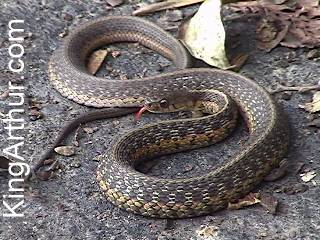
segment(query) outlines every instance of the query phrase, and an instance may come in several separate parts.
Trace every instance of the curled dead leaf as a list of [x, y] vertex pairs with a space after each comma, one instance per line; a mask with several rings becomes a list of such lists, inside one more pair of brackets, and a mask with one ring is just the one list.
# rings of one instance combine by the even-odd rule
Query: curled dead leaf
[[228, 203], [228, 209], [232, 210], [236, 210], [244, 208], [244, 207], [254, 205], [261, 202], [260, 199], [260, 193], [249, 193], [249, 194], [244, 197], [245, 198], [240, 199], [235, 203]]
[[72, 146], [61, 146], [57, 147], [53, 150], [60, 155], [65, 156], [71, 156], [75, 154], [75, 148]]
[[[320, 46], [320, 9], [318, 0], [301, 0], [291, 1], [290, 4], [276, 4], [269, 0], [263, 0], [261, 1], [243, 2], [231, 4], [231, 9], [237, 11], [243, 12], [245, 14], [251, 13], [259, 14], [270, 24], [276, 23], [277, 27], [277, 33], [275, 38], [275, 32], [265, 29], [259, 32], [260, 39], [264, 40], [259, 42], [259, 47], [269, 51], [279, 44], [283, 46], [294, 48], [303, 47], [313, 48]], [[266, 41], [268, 37], [270, 41]]]
[[91, 73], [93, 75], [97, 72], [102, 64], [108, 53], [108, 51], [106, 50], [98, 50], [91, 54], [91, 57], [90, 55], [88, 63], [87, 67], [90, 74]]

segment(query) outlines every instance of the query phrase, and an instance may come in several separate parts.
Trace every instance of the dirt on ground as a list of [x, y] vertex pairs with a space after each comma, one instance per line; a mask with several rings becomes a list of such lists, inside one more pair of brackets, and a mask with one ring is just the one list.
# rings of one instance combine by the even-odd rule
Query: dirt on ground
[[[311, 121], [320, 116], [306, 112], [301, 107], [312, 99], [312, 93], [282, 92], [273, 95], [288, 116], [291, 132], [291, 146], [287, 159], [289, 167], [287, 175], [280, 180], [261, 183], [254, 191], [273, 195], [279, 202], [276, 214], [270, 214], [260, 206], [253, 206], [238, 210], [223, 210], [204, 217], [176, 220], [155, 219], [138, 216], [119, 209], [105, 200], [94, 177], [99, 160], [98, 156], [105, 152], [113, 139], [128, 130], [144, 124], [160, 120], [162, 116], [148, 114], [138, 123], [134, 122], [133, 115], [115, 119], [92, 122], [80, 127], [77, 140], [76, 154], [70, 157], [56, 156], [62, 167], [50, 181], [35, 180], [27, 184], [24, 194], [24, 204], [20, 211], [25, 216], [21, 218], [1, 218], [0, 239], [6, 240], [27, 239], [62, 240], [81, 239], [222, 239], [224, 240], [255, 239], [320, 239], [320, 195], [319, 191], [320, 177], [319, 128], [309, 126]], [[62, 44], [64, 37], [81, 23], [103, 16], [118, 15], [131, 15], [132, 11], [142, 4], [140, 0], [125, 1], [121, 6], [111, 7], [103, 0], [84, 1], [42, 0], [8, 1], [0, 1], [0, 93], [2, 97], [0, 104], [0, 111], [3, 115], [8, 112], [10, 99], [5, 97], [8, 87], [8, 81], [23, 83], [27, 87], [26, 98], [28, 105], [37, 105], [40, 113], [36, 113], [26, 106], [25, 146], [22, 153], [29, 164], [34, 164], [45, 149], [52, 143], [64, 124], [84, 112], [91, 110], [66, 99], [54, 90], [48, 79], [47, 68], [48, 60], [54, 50]], [[250, 53], [249, 59], [239, 73], [256, 81], [269, 90], [278, 84], [295, 85], [315, 84], [319, 81], [320, 71], [320, 62], [306, 58], [309, 49], [293, 49], [278, 47], [268, 53], [256, 49], [255, 26], [258, 20], [254, 17], [245, 17], [225, 22], [228, 35], [228, 50], [230, 56], [235, 56], [239, 53]], [[211, 170], [217, 161], [222, 161], [233, 155], [235, 150], [241, 149], [241, 144], [246, 138], [246, 129], [240, 129], [225, 141], [214, 146], [203, 149], [159, 159], [150, 170], [149, 174], [166, 177], [184, 177], [195, 176]], [[135, 44], [115, 44], [108, 47], [114, 52], [121, 52], [116, 58], [109, 56], [99, 75], [107, 77], [129, 78], [156, 75], [161, 72], [169, 72], [175, 69], [171, 62], [150, 50]], [[23, 43], [25, 50], [24, 61], [26, 65], [23, 73], [24, 79], [19, 75], [10, 73], [7, 66], [9, 61], [8, 48], [12, 43], [8, 40], [8, 22], [13, 19], [24, 19], [26, 36]], [[180, 22], [169, 23], [165, 17], [168, 12], [164, 11], [144, 17], [175, 33]], [[0, 122], [0, 149], [6, 148], [9, 143], [4, 122]], [[1, 195], [8, 194], [9, 174], [0, 172]], [[304, 182], [299, 174], [313, 171], [317, 174], [312, 180]], [[196, 10], [197, 6], [180, 9], [183, 15], [187, 16]], [[66, 143], [71, 146], [75, 140], [73, 134]]]

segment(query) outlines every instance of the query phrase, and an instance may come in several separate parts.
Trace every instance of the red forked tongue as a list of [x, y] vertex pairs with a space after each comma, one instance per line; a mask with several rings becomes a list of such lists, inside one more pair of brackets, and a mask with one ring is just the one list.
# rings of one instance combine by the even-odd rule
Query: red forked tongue
[[141, 117], [143, 113], [144, 112], [148, 110], [147, 106], [143, 106], [136, 114], [135, 116], [135, 120], [139, 120]]

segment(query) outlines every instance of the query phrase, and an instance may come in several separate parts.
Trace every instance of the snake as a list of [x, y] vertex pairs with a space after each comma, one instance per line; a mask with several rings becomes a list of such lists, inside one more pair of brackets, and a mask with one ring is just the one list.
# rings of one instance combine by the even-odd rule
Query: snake
[[[173, 36], [152, 22], [141, 18], [128, 16], [108, 16], [89, 21], [76, 28], [53, 53], [48, 64], [49, 79], [54, 88], [63, 96], [79, 104], [96, 108], [102, 108], [102, 115], [96, 112], [91, 115], [91, 119], [114, 117], [123, 114], [127, 114], [146, 105], [147, 99], [157, 99], [157, 103], [168, 96], [175, 96], [178, 100], [177, 92], [211, 92], [218, 91], [228, 96], [228, 100], [220, 101], [222, 97], [213, 104], [220, 106], [221, 101], [228, 105], [233, 102], [246, 124], [250, 135], [239, 152], [222, 163], [217, 164], [213, 170], [191, 178], [165, 178], [152, 176], [135, 170], [136, 163], [148, 159], [210, 145], [214, 134], [218, 138], [229, 131], [234, 124], [233, 111], [221, 111], [225, 118], [216, 117], [217, 121], [208, 116], [193, 118], [169, 120], [150, 124], [131, 130], [115, 139], [106, 153], [101, 157], [97, 171], [97, 180], [103, 193], [110, 202], [122, 209], [140, 215], [158, 218], [186, 218], [210, 214], [226, 207], [228, 203], [236, 201], [250, 192], [277, 166], [287, 152], [290, 140], [288, 122], [281, 109], [267, 91], [256, 82], [240, 74], [225, 70], [210, 68], [192, 68], [192, 60], [186, 48]], [[109, 80], [91, 75], [87, 70], [88, 58], [96, 49], [117, 42], [136, 42], [160, 54], [174, 63], [177, 70], [148, 77], [125, 80], [113, 79]], [[216, 99], [219, 94], [214, 93]], [[232, 113], [227, 116], [225, 112]]]

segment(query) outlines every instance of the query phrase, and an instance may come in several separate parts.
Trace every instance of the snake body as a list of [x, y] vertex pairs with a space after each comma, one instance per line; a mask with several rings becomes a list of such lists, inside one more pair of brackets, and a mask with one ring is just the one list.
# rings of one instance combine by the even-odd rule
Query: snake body
[[[133, 130], [116, 140], [100, 162], [97, 173], [97, 179], [108, 200], [125, 210], [146, 216], [165, 218], [180, 218], [204, 215], [225, 207], [228, 203], [236, 200], [251, 191], [279, 162], [286, 153], [289, 141], [288, 126], [279, 109], [269, 94], [255, 82], [241, 75], [227, 71], [204, 68], [190, 69], [191, 62], [188, 54], [182, 45], [172, 36], [151, 22], [134, 17], [119, 16], [102, 18], [82, 25], [71, 34], [62, 46], [55, 51], [50, 60], [49, 67], [50, 80], [55, 88], [64, 96], [78, 103], [99, 108], [108, 107], [141, 107], [148, 97], [160, 97], [173, 91], [186, 90], [206, 90], [215, 89], [222, 92], [231, 97], [239, 109], [249, 128], [250, 136], [242, 151], [235, 156], [220, 164], [212, 171], [197, 177], [177, 179], [166, 179], [148, 176], [135, 170], [133, 166], [136, 162], [147, 158], [159, 156], [177, 151], [176, 138], [183, 140], [184, 149], [190, 149], [196, 141], [205, 140], [211, 129], [204, 129], [203, 124], [196, 120], [181, 122], [172, 120], [149, 125]], [[86, 68], [86, 60], [92, 51], [112, 42], [138, 42], [172, 60], [180, 70], [155, 76], [140, 79], [122, 80], [107, 80], [90, 75]]]

